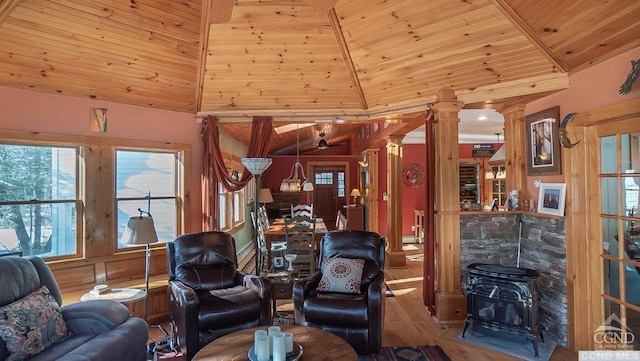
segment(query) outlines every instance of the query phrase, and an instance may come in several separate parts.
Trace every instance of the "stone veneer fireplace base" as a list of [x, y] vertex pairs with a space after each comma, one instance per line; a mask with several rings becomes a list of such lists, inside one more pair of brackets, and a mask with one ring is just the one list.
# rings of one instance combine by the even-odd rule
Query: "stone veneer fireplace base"
[[481, 213], [475, 212], [461, 215], [461, 241], [460, 245], [461, 259], [461, 274], [464, 275], [464, 271], [470, 263], [489, 263], [507, 266], [516, 266], [519, 228], [519, 222], [522, 218], [522, 229], [520, 267], [535, 269], [541, 274], [538, 285], [539, 299], [538, 317], [542, 330], [563, 346], [568, 346], [567, 311], [566, 254], [565, 219], [551, 218], [533, 213], [489, 212]]

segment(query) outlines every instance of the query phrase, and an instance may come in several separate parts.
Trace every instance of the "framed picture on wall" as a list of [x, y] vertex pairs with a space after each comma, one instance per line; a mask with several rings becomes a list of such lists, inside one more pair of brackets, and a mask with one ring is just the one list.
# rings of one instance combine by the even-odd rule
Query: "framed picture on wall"
[[559, 105], [527, 116], [525, 118], [525, 126], [527, 134], [528, 143], [526, 147], [527, 153], [527, 169], [528, 175], [561, 174], [561, 158], [559, 140], [559, 132], [558, 128], [559, 120]]
[[539, 190], [538, 207], [538, 212], [558, 216], [564, 216], [565, 201], [566, 195], [566, 183], [541, 183]]

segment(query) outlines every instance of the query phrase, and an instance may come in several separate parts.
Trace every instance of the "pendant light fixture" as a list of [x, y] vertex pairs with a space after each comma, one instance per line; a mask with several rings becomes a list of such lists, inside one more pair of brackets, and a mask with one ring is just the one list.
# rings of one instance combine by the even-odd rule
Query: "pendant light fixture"
[[[302, 165], [299, 161], [299, 140], [298, 127], [296, 127], [296, 161], [293, 166], [289, 177], [282, 180], [280, 188], [280, 192], [300, 192], [300, 190], [307, 191], [312, 191], [314, 190], [312, 182], [309, 181], [306, 176]], [[299, 178], [299, 173], [300, 171], [301, 178]]]
[[[505, 162], [505, 147], [503, 143], [499, 148], [497, 152], [490, 158], [488, 162], [492, 169], [485, 174], [485, 179], [506, 179], [506, 168], [504, 164]], [[500, 132], [496, 133], [497, 139], [498, 144], [500, 144]]]

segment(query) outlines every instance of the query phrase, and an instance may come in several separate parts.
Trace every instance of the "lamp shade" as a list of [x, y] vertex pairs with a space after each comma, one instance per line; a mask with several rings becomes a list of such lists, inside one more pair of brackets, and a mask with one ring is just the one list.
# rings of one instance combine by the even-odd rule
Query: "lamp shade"
[[303, 184], [303, 191], [313, 191], [314, 189], [314, 187], [312, 183], [308, 181]]
[[274, 200], [271, 192], [269, 188], [261, 188], [258, 193], [258, 198], [257, 198], [259, 203], [272, 203]]
[[493, 171], [487, 171], [485, 174], [485, 179], [495, 179], [495, 175]]
[[263, 173], [272, 163], [272, 159], [268, 158], [241, 158], [242, 164], [254, 175], [259, 175]]
[[360, 191], [358, 190], [360, 189], [353, 189], [350, 194], [350, 196], [355, 197], [360, 197], [361, 195]]
[[136, 216], [129, 219], [127, 226], [122, 236], [121, 241], [124, 244], [130, 244], [134, 245], [145, 244], [155, 243], [158, 239], [153, 220], [151, 217], [145, 216]]

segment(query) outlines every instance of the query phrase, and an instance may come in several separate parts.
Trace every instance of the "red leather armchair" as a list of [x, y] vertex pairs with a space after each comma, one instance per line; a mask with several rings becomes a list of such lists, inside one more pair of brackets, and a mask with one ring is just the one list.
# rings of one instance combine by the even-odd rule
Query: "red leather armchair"
[[[322, 239], [319, 252], [318, 271], [306, 278], [297, 281], [293, 287], [293, 295], [296, 324], [320, 328], [344, 339], [360, 354], [376, 353], [380, 351], [384, 316], [385, 293], [386, 289], [384, 272], [385, 254], [385, 239], [375, 232], [352, 230], [330, 231]], [[365, 259], [359, 294], [324, 292], [316, 291], [322, 276], [320, 269], [324, 258], [336, 258]]]
[[167, 253], [169, 280], [168, 292], [170, 321], [174, 324], [179, 345], [189, 360], [205, 345], [219, 337], [241, 329], [271, 324], [271, 284], [267, 279], [248, 275], [238, 270], [235, 241], [231, 235], [224, 232], [211, 231], [183, 235], [178, 237], [172, 242], [167, 243]]

